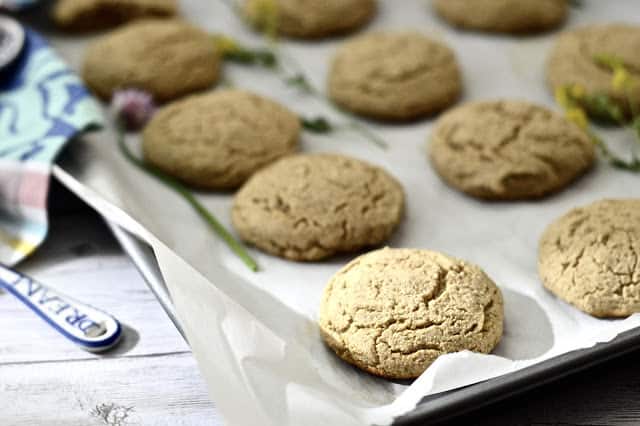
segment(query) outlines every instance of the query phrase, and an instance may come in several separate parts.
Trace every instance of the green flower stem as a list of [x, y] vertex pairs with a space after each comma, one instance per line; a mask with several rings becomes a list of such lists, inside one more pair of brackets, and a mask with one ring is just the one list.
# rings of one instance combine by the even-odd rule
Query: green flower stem
[[636, 144], [633, 150], [633, 161], [638, 164], [640, 161], [638, 150], [640, 146], [640, 114], [637, 109], [636, 105], [633, 101], [631, 94], [631, 87], [627, 87], [626, 92], [626, 96], [630, 110], [631, 118], [627, 125], [634, 135]]
[[625, 89], [625, 93], [629, 108], [629, 109], [632, 119], [639, 116], [640, 111], [638, 111], [638, 107], [634, 101], [632, 97], [632, 87], [628, 87]]
[[640, 142], [640, 115], [639, 115], [637, 116], [636, 116], [631, 125], [634, 131], [634, 133], [639, 144]]
[[[286, 86], [293, 87], [324, 102], [335, 112], [348, 119], [344, 127], [354, 130], [367, 140], [383, 149], [387, 149], [388, 145], [384, 140], [349, 113], [337, 107], [322, 94], [306, 76], [301, 65], [295, 58], [287, 54], [279, 47], [276, 35], [267, 33], [266, 39], [269, 47], [261, 49], [251, 49], [243, 48], [235, 52], [231, 52], [225, 55], [225, 59], [238, 63], [251, 65], [258, 64], [278, 74]], [[328, 133], [329, 131], [324, 124], [328, 124], [332, 128], [327, 119], [322, 119], [324, 125], [319, 127], [319, 117], [312, 121], [302, 119], [302, 124], [306, 130], [317, 133]], [[222, 0], [229, 7], [240, 20], [245, 21], [244, 17], [235, 0]], [[286, 62], [288, 66], [284, 66], [282, 62]]]
[[223, 76], [218, 84], [219, 87], [225, 89], [231, 89], [235, 88], [235, 83], [227, 76], [223, 75]]
[[240, 18], [242, 18], [242, 14], [240, 6], [237, 0], [222, 0], [222, 1], [234, 14]]
[[374, 132], [370, 130], [367, 126], [358, 121], [354, 119], [349, 119], [347, 122], [347, 126], [352, 128], [361, 133], [364, 137], [368, 139], [382, 149], [387, 149], [388, 145], [385, 141]]
[[258, 270], [258, 266], [256, 262], [247, 252], [244, 246], [233, 237], [224, 227], [193, 195], [185, 186], [175, 179], [165, 174], [159, 170], [145, 163], [133, 155], [126, 145], [125, 136], [125, 132], [122, 125], [117, 124], [118, 144], [120, 150], [126, 159], [142, 171], [151, 176], [157, 179], [182, 197], [196, 212], [206, 223], [228, 246], [245, 264], [248, 268], [254, 272]]
[[324, 134], [329, 133], [334, 130], [332, 124], [328, 120], [323, 117], [308, 117], [300, 116], [300, 120], [303, 128], [308, 131], [313, 133]]
[[[597, 112], [598, 116], [614, 122], [624, 127], [631, 128], [635, 137], [640, 144], [640, 118], [638, 115], [629, 122], [626, 120], [619, 106], [611, 101], [606, 95], [589, 95], [583, 98], [574, 98], [569, 94], [569, 105], [564, 105], [564, 109], [579, 108], [585, 106]], [[634, 150], [631, 156], [631, 160], [627, 161], [614, 154], [608, 147], [604, 140], [599, 137], [590, 127], [590, 122], [585, 130], [604, 158], [609, 164], [616, 168], [627, 171], [634, 172], [640, 172], [640, 159]], [[604, 65], [612, 63], [613, 59], [601, 55], [595, 59]]]
[[327, 99], [313, 84], [305, 75], [300, 64], [292, 57], [283, 53], [280, 49], [278, 56], [285, 59], [294, 71], [291, 73], [284, 67], [280, 64], [274, 69], [282, 76], [283, 80], [287, 86], [294, 87], [306, 94], [313, 96], [323, 102], [336, 113], [346, 118], [345, 127], [354, 130], [367, 140], [378, 146], [382, 149], [387, 149], [388, 145], [383, 139], [355, 118], [348, 112], [338, 107]]
[[590, 130], [586, 130], [594, 143], [599, 149], [604, 158], [614, 167], [619, 169], [628, 171], [636, 173], [640, 171], [640, 159], [634, 156], [634, 158], [630, 161], [626, 161], [618, 157], [611, 152], [608, 148], [605, 142], [592, 131]]
[[313, 96], [322, 101], [336, 113], [345, 117], [346, 117], [346, 122], [344, 127], [354, 130], [367, 140], [378, 146], [382, 149], [387, 149], [388, 147], [387, 143], [379, 136], [365, 125], [351, 116], [351, 114], [337, 107], [318, 91], [306, 78], [302, 73], [298, 73], [291, 77], [284, 77], [285, 84], [296, 87], [306, 94]]
[[274, 67], [276, 62], [276, 59], [274, 55], [269, 49], [262, 48], [253, 49], [242, 47], [237, 50], [224, 53], [224, 59], [233, 62], [244, 65], [260, 65], [267, 68]]

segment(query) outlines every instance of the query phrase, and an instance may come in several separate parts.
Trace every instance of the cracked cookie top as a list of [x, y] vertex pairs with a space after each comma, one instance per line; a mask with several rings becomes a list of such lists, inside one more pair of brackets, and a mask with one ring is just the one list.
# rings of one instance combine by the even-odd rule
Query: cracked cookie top
[[177, 0], [57, 0], [53, 12], [53, 19], [58, 26], [66, 30], [77, 31], [94, 31], [112, 27], [125, 22], [146, 17], [169, 17], [177, 14]]
[[126, 88], [136, 88], [150, 92], [158, 102], [168, 101], [192, 92], [210, 87], [219, 79], [220, 57], [209, 34], [183, 21], [171, 19], [145, 19], [128, 24], [101, 37], [88, 46], [82, 71], [83, 78], [93, 91], [102, 98], [109, 100], [115, 90]]
[[[277, 29], [279, 33], [288, 36], [304, 38], [315, 38], [336, 35], [351, 31], [368, 23], [374, 15], [377, 9], [376, 0], [272, 0], [277, 14]], [[243, 11], [250, 23], [259, 23], [268, 18], [264, 16], [264, 0], [244, 0]]]
[[452, 110], [439, 119], [430, 139], [429, 155], [432, 164], [440, 176], [450, 185], [470, 195], [486, 199], [507, 200], [536, 198], [560, 190], [591, 167], [595, 159], [594, 144], [583, 130], [560, 115], [540, 106], [520, 101], [489, 101], [469, 103]]
[[324, 154], [300, 154], [286, 157], [254, 174], [235, 196], [232, 212], [233, 225], [242, 239], [269, 253], [293, 260], [306, 261], [320, 260], [336, 253], [355, 251], [364, 247], [380, 245], [389, 237], [402, 218], [404, 206], [404, 193], [400, 184], [384, 170], [359, 160], [340, 155]]
[[328, 80], [328, 95], [335, 103], [355, 113], [383, 120], [407, 120], [414, 119], [440, 111], [455, 102], [461, 93], [461, 75], [457, 61], [452, 50], [440, 42], [432, 40], [417, 32], [375, 32], [358, 37], [345, 43], [338, 51], [333, 61]]
[[386, 248], [362, 255], [345, 266], [332, 277], [324, 291], [319, 314], [319, 323], [324, 340], [342, 359], [373, 374], [388, 378], [403, 379], [418, 377], [440, 355], [465, 350], [488, 353], [499, 343], [503, 330], [503, 299], [500, 291], [494, 283], [479, 267], [437, 252], [414, 249], [392, 249]]
[[228, 189], [238, 187], [256, 170], [297, 149], [301, 125], [298, 117], [280, 104], [254, 94], [239, 90], [220, 90], [206, 94], [195, 95], [168, 105], [157, 112], [145, 129], [143, 135], [143, 148], [145, 159], [163, 171], [193, 186], [209, 189]]
[[432, 5], [436, 12], [442, 17], [455, 26], [474, 30], [513, 33], [523, 33], [540, 31], [549, 29], [559, 25], [565, 20], [569, 9], [567, 0], [477, 0], [435, 0]]
[[626, 92], [615, 90], [611, 85], [613, 70], [597, 63], [595, 57], [599, 55], [611, 56], [621, 61], [630, 74], [640, 79], [640, 26], [625, 24], [609, 24], [607, 25], [592, 25], [565, 32], [559, 36], [555, 45], [552, 50], [547, 63], [547, 81], [552, 90], [561, 87], [576, 84], [582, 86], [588, 94], [594, 95], [603, 94], [617, 102], [624, 111], [629, 108], [627, 95], [636, 105], [640, 105], [640, 84]]
[[624, 317], [640, 311], [640, 199], [601, 200], [584, 207], [573, 209], [550, 225], [543, 234], [539, 249], [539, 273], [545, 287], [560, 298], [572, 304], [581, 310], [597, 317]]

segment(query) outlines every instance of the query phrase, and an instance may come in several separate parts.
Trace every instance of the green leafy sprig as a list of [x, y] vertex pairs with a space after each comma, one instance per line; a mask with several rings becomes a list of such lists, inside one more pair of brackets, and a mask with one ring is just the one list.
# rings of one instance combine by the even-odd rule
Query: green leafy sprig
[[317, 133], [322, 134], [330, 133], [334, 128], [328, 120], [323, 117], [317, 117], [309, 118], [301, 116], [300, 119], [303, 128], [313, 133]]
[[224, 53], [224, 59], [233, 62], [246, 65], [258, 65], [267, 68], [272, 68], [276, 66], [277, 62], [275, 55], [269, 49], [238, 49], [240, 50]]
[[223, 35], [212, 35], [213, 42], [217, 49], [224, 59], [233, 62], [243, 65], [260, 66], [267, 68], [276, 68], [278, 65], [277, 55], [269, 48], [262, 47], [258, 48], [248, 47], [239, 43], [233, 38]]

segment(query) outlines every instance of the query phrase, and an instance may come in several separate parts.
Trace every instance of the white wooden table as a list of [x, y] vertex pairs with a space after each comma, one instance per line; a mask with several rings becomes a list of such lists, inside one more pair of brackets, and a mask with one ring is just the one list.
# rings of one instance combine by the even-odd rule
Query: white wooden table
[[[122, 251], [100, 218], [86, 209], [76, 208], [53, 215], [50, 235], [46, 243], [31, 259], [20, 265], [19, 269], [69, 295], [110, 312], [124, 324], [124, 339], [114, 351], [104, 355], [94, 355], [74, 347], [8, 294], [0, 292], [0, 426], [33, 426], [48, 425], [80, 426], [103, 425], [115, 426], [136, 425], [222, 425], [189, 349], [175, 329], [131, 262]], [[518, 398], [481, 410], [448, 424], [504, 425], [640, 425], [640, 368], [636, 365], [640, 353], [636, 352], [583, 373], [543, 387]]]
[[208, 397], [204, 381], [200, 376], [189, 349], [137, 272], [98, 217], [85, 210], [53, 217], [50, 236], [43, 247], [31, 259], [20, 265], [19, 269], [66, 294], [105, 310], [117, 317], [124, 324], [124, 338], [115, 350], [104, 355], [94, 355], [77, 348], [65, 340], [8, 293], [0, 293], [0, 426], [63, 425], [67, 426], [108, 425], [217, 425], [221, 424]]

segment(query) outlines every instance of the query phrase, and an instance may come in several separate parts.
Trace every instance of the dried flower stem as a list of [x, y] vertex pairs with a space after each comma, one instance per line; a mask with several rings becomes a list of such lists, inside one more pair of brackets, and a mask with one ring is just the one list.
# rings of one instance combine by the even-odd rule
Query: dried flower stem
[[[306, 75], [298, 61], [281, 49], [277, 42], [277, 10], [273, 10], [273, 0], [264, 0], [264, 9], [269, 11], [269, 16], [275, 16], [275, 18], [265, 18], [258, 23], [266, 35], [270, 47], [261, 49], [242, 49], [229, 50], [224, 55], [225, 59], [246, 64], [261, 64], [277, 73], [286, 86], [292, 87], [307, 95], [312, 96], [328, 105], [336, 113], [344, 117], [346, 121], [343, 126], [331, 125], [326, 118], [318, 117], [314, 119], [315, 124], [304, 118], [300, 119], [304, 128], [315, 133], [327, 133], [340, 127], [353, 130], [358, 133], [365, 139], [383, 149], [387, 149], [388, 145], [383, 139], [348, 112], [338, 107], [327, 99], [321, 91], [316, 88]], [[229, 7], [240, 20], [246, 21], [235, 0], [222, 0]], [[323, 127], [322, 131], [318, 131], [317, 121], [321, 120], [328, 125]], [[268, 57], [268, 61], [258, 59], [254, 56]], [[271, 26], [264, 26], [265, 21]]]
[[243, 245], [235, 239], [215, 217], [215, 216], [206, 209], [185, 186], [175, 179], [165, 174], [156, 168], [147, 164], [138, 158], [131, 152], [127, 146], [125, 138], [125, 131], [122, 123], [116, 123], [119, 149], [126, 159], [142, 171], [160, 181], [179, 195], [186, 201], [205, 222], [227, 245], [245, 264], [248, 268], [254, 272], [258, 270], [258, 266], [256, 262], [248, 253]]

